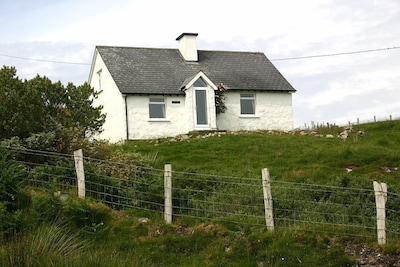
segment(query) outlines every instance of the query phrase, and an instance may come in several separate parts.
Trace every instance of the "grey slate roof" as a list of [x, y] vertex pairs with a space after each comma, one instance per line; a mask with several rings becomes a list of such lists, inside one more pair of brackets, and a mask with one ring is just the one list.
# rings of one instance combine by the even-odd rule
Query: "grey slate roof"
[[106, 65], [122, 94], [183, 94], [180, 88], [185, 80], [201, 71], [216, 84], [223, 83], [228, 86], [229, 90], [281, 91], [292, 92], [296, 91], [266, 57], [263, 53], [255, 52], [203, 51], [205, 50], [198, 50], [198, 62], [186, 62], [181, 55], [178, 49], [167, 49], [145, 48], [125, 47], [97, 46], [96, 48]]

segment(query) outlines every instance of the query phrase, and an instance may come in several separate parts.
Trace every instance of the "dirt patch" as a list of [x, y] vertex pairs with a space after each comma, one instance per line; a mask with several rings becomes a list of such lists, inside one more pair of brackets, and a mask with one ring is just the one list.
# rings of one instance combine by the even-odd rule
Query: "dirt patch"
[[389, 254], [385, 253], [383, 247], [370, 247], [365, 244], [347, 244], [345, 247], [345, 253], [349, 256], [357, 260], [357, 266], [370, 267], [384, 267], [388, 266], [395, 267], [400, 267], [400, 253], [393, 254]]

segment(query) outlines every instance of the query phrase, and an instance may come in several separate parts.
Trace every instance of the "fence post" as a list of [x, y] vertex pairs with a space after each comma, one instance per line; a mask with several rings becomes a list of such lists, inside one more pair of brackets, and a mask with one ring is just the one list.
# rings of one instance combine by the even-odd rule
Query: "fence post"
[[164, 198], [165, 196], [164, 218], [167, 224], [171, 224], [172, 222], [172, 171], [171, 164], [165, 164], [164, 169]]
[[83, 198], [85, 198], [85, 179], [83, 161], [83, 154], [82, 149], [80, 149], [75, 151], [74, 152], [74, 156], [75, 166], [77, 177], [78, 193], [78, 197]]
[[263, 193], [264, 197], [265, 213], [266, 225], [268, 230], [273, 231], [274, 231], [273, 209], [272, 196], [271, 192], [270, 177], [268, 168], [263, 168], [262, 171], [262, 175]]
[[387, 199], [387, 184], [385, 183], [379, 183], [375, 181], [373, 183], [375, 195], [376, 204], [377, 222], [377, 228], [378, 244], [381, 245], [385, 245], [386, 243], [386, 234], [385, 221], [386, 217], [385, 206]]

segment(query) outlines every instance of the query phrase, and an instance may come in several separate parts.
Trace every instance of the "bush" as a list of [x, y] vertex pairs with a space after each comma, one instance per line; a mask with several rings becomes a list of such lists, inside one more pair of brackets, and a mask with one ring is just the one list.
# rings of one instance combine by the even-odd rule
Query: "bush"
[[64, 216], [68, 219], [71, 226], [78, 228], [82, 230], [87, 233], [96, 233], [104, 231], [108, 229], [108, 225], [111, 220], [111, 209], [104, 204], [97, 202], [93, 202], [88, 199], [74, 198], [70, 198], [65, 201], [63, 209]]
[[13, 160], [13, 155], [9, 152], [4, 149], [0, 155], [0, 238], [5, 235], [10, 234], [18, 230], [19, 220], [20, 215], [18, 203], [19, 191], [19, 183], [22, 176], [24, 175], [25, 171], [24, 167]]
[[32, 221], [32, 226], [39, 225], [43, 223], [52, 223], [57, 221], [61, 219], [61, 213], [63, 204], [59, 198], [53, 195], [51, 195], [45, 192], [44, 193], [40, 192], [35, 192], [31, 198], [31, 207], [29, 216]]

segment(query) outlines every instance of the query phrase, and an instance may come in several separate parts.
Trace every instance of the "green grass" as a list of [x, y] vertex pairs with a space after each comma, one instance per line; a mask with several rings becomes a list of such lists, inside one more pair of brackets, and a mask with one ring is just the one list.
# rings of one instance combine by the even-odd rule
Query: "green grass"
[[[347, 243], [365, 243], [371, 247], [376, 247], [375, 241], [367, 238], [338, 236], [322, 232], [305, 232], [295, 226], [270, 232], [263, 227], [242, 225], [223, 221], [200, 222], [192, 218], [175, 218], [172, 225], [165, 225], [162, 213], [134, 210], [115, 211], [87, 200], [72, 200], [55, 205], [47, 198], [40, 199], [40, 194], [33, 197], [32, 206], [35, 210], [29, 213], [35, 220], [45, 224], [46, 229], [52, 229], [56, 240], [64, 241], [52, 249], [47, 245], [47, 251], [39, 246], [30, 248], [27, 244], [39, 238], [50, 245], [54, 241], [37, 226], [28, 227], [20, 236], [10, 240], [0, 240], [0, 266], [9, 266], [10, 255], [19, 260], [17, 251], [22, 251], [29, 262], [21, 262], [24, 266], [227, 266], [356, 266], [356, 260], [343, 252]], [[125, 153], [139, 153], [151, 159], [154, 168], [163, 169], [165, 163], [171, 163], [173, 170], [250, 178], [261, 177], [261, 168], [269, 168], [273, 180], [279, 181], [300, 182], [359, 188], [372, 188], [372, 180], [388, 183], [389, 191], [400, 194], [400, 172], [384, 172], [381, 167], [398, 167], [400, 162], [400, 121], [390, 121], [361, 125], [354, 128], [365, 132], [365, 136], [359, 137], [353, 133], [345, 141], [338, 138], [328, 139], [324, 137], [293, 135], [270, 135], [264, 132], [248, 133], [228, 133], [219, 137], [198, 138], [177, 142], [166, 139], [129, 142], [114, 148]], [[59, 226], [50, 225], [44, 220], [54, 214], [67, 221], [64, 228], [57, 232]], [[400, 248], [396, 240], [387, 246], [386, 253], [399, 254]], [[331, 129], [321, 128], [318, 133], [337, 135], [342, 129]], [[141, 217], [149, 217], [149, 223], [138, 223]], [[60, 208], [63, 212], [48, 209], [48, 205]], [[67, 258], [62, 248], [71, 248]], [[70, 233], [71, 238], [64, 237], [64, 233]], [[353, 168], [349, 174], [345, 168]]]
[[[345, 140], [338, 138], [328, 139], [324, 137], [293, 135], [270, 135], [262, 132], [237, 134], [228, 133], [224, 135], [205, 138], [194, 138], [186, 141], [174, 142], [168, 139], [145, 141], [131, 141], [121, 147], [125, 152], [138, 152], [146, 154], [157, 154], [158, 158], [156, 167], [162, 169], [164, 164], [171, 163], [174, 171], [186, 171], [244, 177], [259, 177], [262, 168], [269, 168], [273, 179], [291, 181], [317, 181], [323, 183], [332, 178], [347, 173], [346, 168], [353, 168], [352, 175], [366, 177], [371, 180], [391, 181], [395, 184], [400, 176], [398, 172], [387, 173], [382, 171], [381, 167], [398, 167], [400, 160], [400, 121], [389, 121], [357, 126], [354, 130], [361, 130], [365, 131], [365, 136], [360, 137], [354, 132]], [[330, 133], [336, 136], [342, 129], [323, 129], [319, 131], [324, 134]]]

